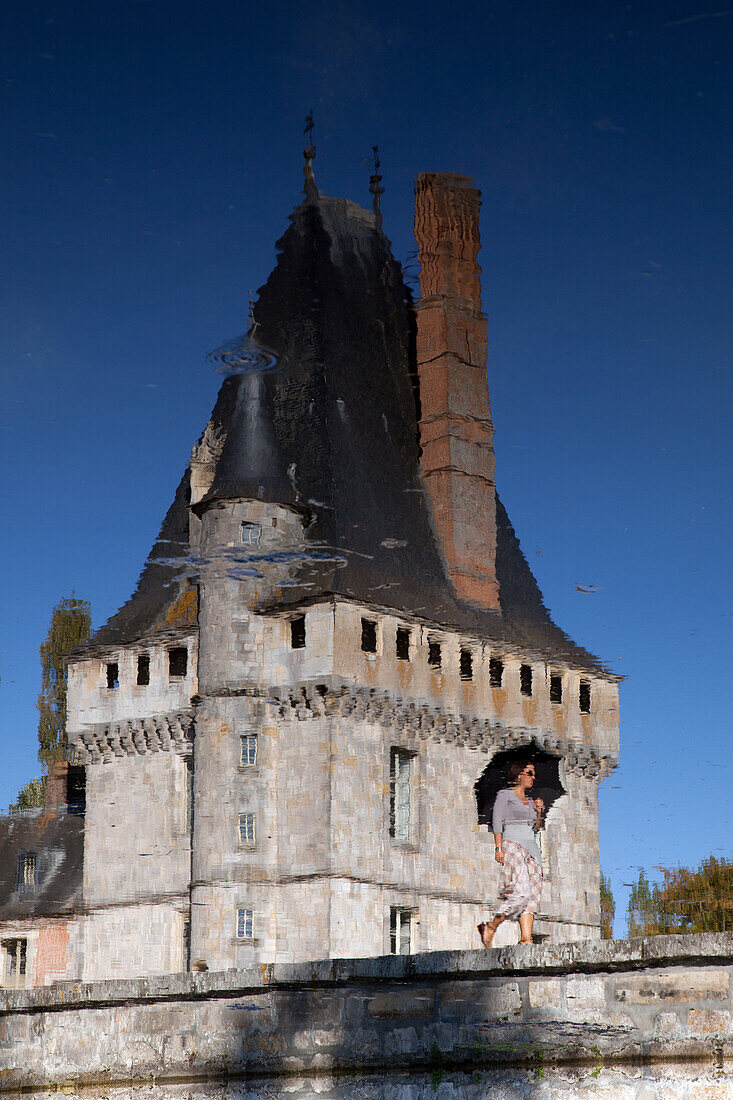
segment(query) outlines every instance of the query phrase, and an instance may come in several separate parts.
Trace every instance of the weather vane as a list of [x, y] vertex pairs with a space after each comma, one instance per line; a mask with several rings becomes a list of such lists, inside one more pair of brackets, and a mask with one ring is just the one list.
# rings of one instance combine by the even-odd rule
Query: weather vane
[[312, 141], [314, 125], [313, 110], [311, 109], [306, 117], [306, 124], [303, 132], [307, 137], [308, 144], [304, 150], [305, 165], [304, 169], [305, 183], [305, 191], [308, 196], [312, 197], [317, 195], [317, 190], [312, 163], [316, 153], [316, 148]]
[[370, 178], [370, 185], [369, 189], [373, 196], [373, 208], [377, 230], [381, 230], [382, 226], [382, 216], [380, 204], [380, 197], [384, 193], [384, 189], [381, 185], [382, 177], [379, 171], [381, 164], [378, 153], [378, 145], [372, 146], [374, 157], [374, 171]]

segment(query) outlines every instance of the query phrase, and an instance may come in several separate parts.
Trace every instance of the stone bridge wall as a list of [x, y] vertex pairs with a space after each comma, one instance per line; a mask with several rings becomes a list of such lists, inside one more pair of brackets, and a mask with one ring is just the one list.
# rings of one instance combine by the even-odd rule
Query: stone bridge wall
[[150, 1079], [189, 1080], [216, 1075], [304, 1074], [428, 1067], [441, 1071], [454, 1067], [589, 1062], [597, 1066], [636, 1061], [703, 1059], [711, 1067], [733, 1057], [733, 933], [417, 955], [371, 959], [268, 965], [252, 970], [58, 986], [0, 993], [0, 1091], [98, 1082], [107, 1085]]

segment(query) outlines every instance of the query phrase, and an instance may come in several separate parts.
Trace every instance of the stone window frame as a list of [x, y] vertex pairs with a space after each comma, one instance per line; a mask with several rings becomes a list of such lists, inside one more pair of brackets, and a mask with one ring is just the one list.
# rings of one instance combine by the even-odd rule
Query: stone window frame
[[[239, 905], [235, 908], [234, 937], [234, 943], [240, 945], [251, 945], [257, 942], [256, 934], [255, 909], [249, 904]], [[251, 933], [248, 937], [245, 933], [240, 935], [240, 926], [246, 932], [247, 923], [248, 919], [245, 914], [249, 914], [249, 921]]]
[[[251, 850], [257, 847], [257, 815], [256, 810], [246, 809], [238, 811], [237, 816], [237, 845], [240, 850]], [[242, 834], [242, 830], [243, 818], [251, 819], [252, 833], [252, 839], [243, 839]]]
[[[29, 937], [16, 935], [6, 937], [0, 940], [0, 984], [8, 989], [23, 989], [27, 987], [30, 966]], [[15, 960], [15, 970], [11, 969]]]
[[[187, 679], [191, 672], [191, 667], [190, 654], [188, 645], [186, 643], [177, 645], [170, 645], [166, 647], [166, 651], [168, 666], [168, 683], [182, 683]], [[184, 651], [186, 655], [185, 666], [185, 672], [181, 673], [175, 673], [171, 671], [172, 656], [174, 653], [179, 654]]]
[[[589, 677], [580, 677], [578, 684], [578, 703], [579, 713], [584, 714], [591, 714], [592, 710], [593, 700], [592, 683]], [[585, 704], [587, 699], [587, 706]]]
[[[248, 730], [238, 734], [238, 767], [240, 772], [251, 774], [259, 768], [261, 748], [259, 736], [257, 732], [253, 730]], [[254, 743], [254, 761], [251, 763], [243, 759], [244, 753], [244, 745], [245, 739], [249, 742], [251, 738]]]
[[503, 655], [497, 653], [490, 656], [488, 661], [489, 679], [489, 687], [495, 690], [504, 690], [505, 686], [505, 682], [506, 664]]
[[[417, 748], [398, 741], [389, 743], [387, 758], [387, 781], [386, 786], [388, 835], [390, 845], [398, 849], [415, 852], [419, 850], [420, 822], [419, 800], [418, 796], [419, 786], [418, 782], [420, 754]], [[409, 759], [409, 819], [406, 839], [396, 835], [397, 824], [396, 819], [395, 791], [393, 773], [393, 760], [397, 758], [397, 754]]]
[[[414, 650], [413, 628], [400, 624], [396, 626], [395, 637], [395, 657], [398, 661], [411, 662]], [[406, 640], [406, 656], [401, 656], [400, 652], [403, 647], [399, 644], [402, 640]]]
[[[563, 705], [565, 692], [565, 686], [564, 677], [561, 671], [548, 669], [549, 678], [548, 695], [550, 702], [553, 706], [559, 706]], [[559, 682], [559, 698], [553, 698], [553, 681]]]
[[[388, 942], [387, 955], [411, 955], [416, 953], [416, 935], [419, 909], [414, 906], [397, 904], [389, 906], [387, 930]], [[408, 951], [393, 950], [393, 943], [399, 948], [402, 936], [402, 921], [406, 916], [409, 927], [408, 934], [409, 940]]]

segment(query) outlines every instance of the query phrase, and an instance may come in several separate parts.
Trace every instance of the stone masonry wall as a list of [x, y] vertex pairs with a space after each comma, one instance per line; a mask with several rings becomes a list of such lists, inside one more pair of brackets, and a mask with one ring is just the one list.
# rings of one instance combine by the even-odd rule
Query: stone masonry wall
[[470, 1068], [586, 1062], [596, 1069], [631, 1061], [700, 1059], [700, 1072], [733, 1058], [733, 933], [610, 942], [267, 966], [250, 970], [4, 992], [0, 1016], [0, 1090], [138, 1081], [193, 1080], [211, 1075], [303, 1074], [429, 1067], [438, 1073], [459, 1066]]

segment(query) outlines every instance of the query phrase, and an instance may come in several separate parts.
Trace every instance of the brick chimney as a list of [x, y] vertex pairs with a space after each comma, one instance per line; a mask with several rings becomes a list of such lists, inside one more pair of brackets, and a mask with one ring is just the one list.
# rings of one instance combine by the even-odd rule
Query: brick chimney
[[420, 173], [415, 186], [415, 235], [419, 250], [421, 299], [417, 306], [417, 356], [421, 409], [420, 431], [422, 471], [441, 548], [457, 598], [484, 610], [500, 610], [496, 565], [496, 521], [493, 434], [486, 373], [487, 345], [487, 321], [481, 309], [480, 270], [478, 263], [480, 193], [466, 176], [444, 173]]
[[46, 780], [45, 807], [50, 810], [65, 806], [67, 802], [69, 764], [65, 761], [55, 762], [49, 771]]

